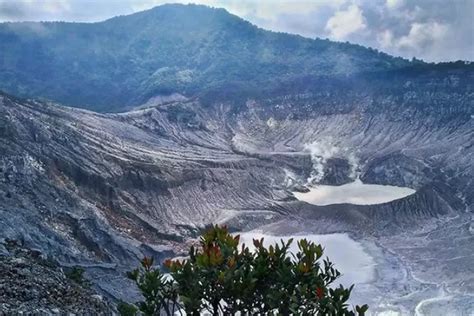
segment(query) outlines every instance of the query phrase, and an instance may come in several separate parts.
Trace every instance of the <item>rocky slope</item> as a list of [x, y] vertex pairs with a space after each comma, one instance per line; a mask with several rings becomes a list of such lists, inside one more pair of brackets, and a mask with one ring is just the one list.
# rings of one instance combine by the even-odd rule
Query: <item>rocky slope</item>
[[3, 239], [0, 243], [0, 315], [16, 315], [20, 314], [37, 315], [70, 314], [112, 315], [113, 311], [112, 306], [99, 295], [85, 285], [69, 279], [61, 268], [50, 258], [38, 251], [25, 248], [17, 241]]
[[[457, 291], [472, 293], [472, 272], [468, 261], [472, 254], [473, 235], [470, 226], [473, 199], [473, 151], [474, 128], [471, 71], [460, 68], [431, 75], [430, 85], [422, 85], [426, 75], [405, 77], [404, 92], [387, 90], [383, 94], [375, 81], [373, 90], [363, 88], [369, 81], [334, 95], [332, 85], [294, 94], [277, 94], [248, 100], [210, 103], [196, 99], [163, 104], [121, 114], [101, 114], [2, 95], [0, 99], [0, 229], [3, 237], [24, 240], [27, 245], [45, 250], [64, 265], [77, 264], [84, 266], [103, 292], [115, 298], [133, 299], [135, 294], [126, 288], [122, 272], [133, 266], [143, 254], [152, 255], [160, 259], [182, 253], [187, 242], [209, 223], [226, 223], [236, 230], [246, 230], [271, 224], [292, 223], [302, 231], [318, 233], [347, 232], [358, 238], [375, 241], [400, 260], [416, 272], [423, 271], [427, 265], [419, 262], [413, 250], [403, 246], [406, 240], [421, 240], [416, 251], [426, 256], [437, 255], [437, 270], [451, 271], [443, 276], [425, 272], [424, 276]], [[291, 192], [306, 184], [308, 180], [331, 184], [346, 183], [359, 176], [364, 182], [407, 186], [417, 190], [412, 196], [379, 205], [342, 205], [314, 206], [296, 200]], [[411, 311], [420, 301], [400, 301], [400, 295], [393, 295], [392, 302]], [[444, 240], [441, 230], [451, 226], [458, 227], [449, 240]]]

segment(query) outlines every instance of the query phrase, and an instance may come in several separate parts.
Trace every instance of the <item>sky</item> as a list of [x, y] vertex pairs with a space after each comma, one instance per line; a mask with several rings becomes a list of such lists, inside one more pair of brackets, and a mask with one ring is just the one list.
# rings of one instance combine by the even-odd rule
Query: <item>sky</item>
[[118, 15], [124, 15], [148, 9], [158, 5], [171, 2], [204, 4], [215, 7], [221, 7], [265, 29], [293, 33], [312, 38], [318, 37], [339, 41], [346, 41], [372, 47], [390, 54], [407, 58], [415, 57], [430, 62], [465, 60], [474, 61], [474, 0], [284, 0], [196, 0], [192, 1], [176, 0], [171, 1], [155, 0], [0, 0], [0, 21], [59, 21], [96, 22]]

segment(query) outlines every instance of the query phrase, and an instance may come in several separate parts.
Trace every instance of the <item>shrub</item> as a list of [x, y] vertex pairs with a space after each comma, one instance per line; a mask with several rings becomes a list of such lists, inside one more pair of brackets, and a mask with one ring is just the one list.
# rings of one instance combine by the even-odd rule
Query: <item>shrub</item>
[[66, 277], [81, 285], [86, 286], [88, 285], [88, 283], [84, 278], [84, 269], [80, 267], [76, 266], [72, 267], [72, 268], [65, 272]]
[[133, 316], [137, 314], [138, 310], [138, 308], [133, 305], [127, 303], [122, 301], [121, 300], [118, 304], [117, 309], [120, 315], [123, 316]]
[[198, 248], [191, 247], [188, 260], [166, 260], [164, 264], [169, 271], [172, 278], [165, 278], [159, 270], [152, 268], [153, 260], [149, 258], [142, 260], [141, 267], [128, 274], [137, 284], [144, 297], [144, 301], [137, 304], [141, 312], [147, 315], [157, 315], [161, 312], [171, 316], [176, 308], [182, 309], [189, 315], [198, 315], [204, 311], [214, 315], [256, 314], [311, 315], [364, 315], [368, 305], [356, 306], [355, 312], [349, 309], [348, 300], [353, 287], [329, 287], [341, 275], [328, 259], [322, 260], [323, 250], [321, 246], [303, 239], [298, 242], [298, 253], [290, 255], [289, 250], [292, 240], [267, 247], [263, 246], [263, 239], [253, 241], [256, 250], [252, 252], [244, 244], [239, 246], [239, 236], [232, 236], [225, 227], [214, 226], [203, 234]]
[[[167, 315], [174, 315], [174, 313], [178, 304], [178, 295], [175, 286], [175, 282], [171, 279], [164, 276], [159, 269], [153, 267], [154, 259], [146, 257], [141, 262], [141, 266], [133, 271], [127, 273], [127, 275], [130, 279], [134, 280], [144, 298], [144, 301], [138, 302], [137, 305], [139, 311], [146, 315], [159, 315], [162, 310]], [[121, 310], [121, 315], [126, 315], [123, 311], [127, 311], [127, 315], [133, 315], [134, 305], [121, 304], [122, 312]]]

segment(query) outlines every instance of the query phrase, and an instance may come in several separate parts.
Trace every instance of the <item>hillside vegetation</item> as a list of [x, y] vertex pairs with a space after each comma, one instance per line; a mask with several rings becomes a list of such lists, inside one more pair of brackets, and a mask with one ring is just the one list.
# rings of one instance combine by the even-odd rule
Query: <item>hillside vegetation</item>
[[102, 111], [109, 110], [120, 110], [127, 106], [141, 104], [153, 96], [176, 93], [192, 96], [207, 90], [236, 85], [242, 90], [259, 86], [263, 83], [286, 81], [302, 75], [331, 75], [388, 70], [412, 65], [407, 60], [396, 58], [361, 46], [318, 39], [309, 39], [298, 36], [263, 30], [224, 10], [195, 5], [163, 5], [150, 10], [126, 16], [116, 17], [100, 23], [67, 23], [63, 22], [27, 23], [0, 23], [0, 90], [20, 96], [39, 96], [70, 105]]
[[355, 312], [350, 309], [348, 301], [353, 287], [345, 288], [340, 284], [337, 288], [335, 282], [341, 274], [327, 258], [323, 260], [323, 247], [303, 239], [298, 241], [298, 253], [290, 253], [289, 249], [293, 240], [265, 247], [263, 238], [252, 240], [256, 251], [252, 251], [244, 244], [240, 244], [240, 235], [231, 235], [225, 226], [220, 227], [216, 225], [203, 232], [196, 249], [193, 245], [189, 252], [189, 258], [182, 260], [165, 260], [164, 265], [171, 272], [168, 278], [155, 266], [152, 258], [146, 257], [141, 261], [141, 267], [127, 274], [137, 285], [143, 295], [144, 300], [134, 305], [122, 304], [118, 307], [122, 315], [135, 315], [139, 309], [144, 315], [176, 315], [177, 311], [184, 310], [187, 315], [309, 315], [338, 315], [351, 316], [358, 315], [363, 316], [368, 309], [367, 305], [355, 307]]

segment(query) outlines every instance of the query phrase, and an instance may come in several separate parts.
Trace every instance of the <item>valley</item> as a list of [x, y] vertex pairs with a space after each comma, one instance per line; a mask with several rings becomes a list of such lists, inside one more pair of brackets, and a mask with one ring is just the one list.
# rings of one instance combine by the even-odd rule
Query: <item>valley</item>
[[5, 55], [0, 64], [0, 116], [0, 241], [15, 240], [55, 258], [63, 267], [82, 266], [94, 289], [112, 301], [136, 301], [140, 295], [125, 274], [145, 256], [153, 256], [158, 264], [169, 258], [187, 256], [187, 250], [205, 228], [214, 223], [226, 225], [250, 245], [256, 236], [272, 243], [282, 239], [305, 237], [323, 244], [327, 254], [343, 272], [340, 282], [355, 285], [351, 303], [369, 303], [372, 315], [463, 315], [474, 314], [474, 64], [467, 62], [431, 63], [394, 57], [359, 45], [265, 31], [225, 11], [201, 6], [164, 5], [148, 11], [95, 23], [36, 22], [0, 23], [0, 51]]
[[[200, 229], [211, 223], [225, 224], [237, 231], [255, 231], [270, 235], [268, 240], [275, 241], [279, 236], [308, 235], [327, 243], [328, 255], [339, 261], [347, 282], [357, 282], [353, 302], [369, 300], [373, 312], [428, 310], [437, 304], [440, 289], [459, 298], [454, 305], [469, 309], [472, 282], [471, 259], [473, 238], [467, 191], [473, 182], [465, 181], [473, 171], [468, 157], [472, 157], [472, 119], [448, 129], [449, 121], [429, 134], [423, 133], [423, 127], [411, 126], [409, 131], [403, 123], [369, 115], [356, 121], [357, 113], [319, 115], [303, 120], [273, 118], [278, 130], [268, 124], [269, 116], [247, 108], [234, 117], [225, 104], [217, 105], [212, 112], [195, 101], [177, 102], [119, 114], [101, 114], [32, 101], [20, 100], [3, 95], [0, 104], [3, 119], [1, 172], [2, 208], [2, 233], [10, 239], [23, 238], [26, 243], [54, 254], [65, 264], [79, 264], [85, 267], [99, 289], [108, 295], [123, 299], [134, 297], [132, 292], [116, 292], [128, 281], [115, 272], [130, 269], [145, 253], [162, 259], [184, 254], [185, 245], [196, 237]], [[325, 203], [310, 204], [294, 198], [304, 187], [317, 170], [322, 188], [344, 188], [343, 202], [328, 195]], [[456, 147], [457, 142], [459, 146], [456, 177], [449, 170], [448, 148]], [[317, 141], [329, 154], [315, 162], [314, 153], [304, 148]], [[351, 163], [357, 159], [357, 173], [364, 183], [374, 183], [376, 190], [359, 190], [365, 187], [354, 180]], [[371, 202], [354, 200], [351, 194], [368, 193]], [[361, 263], [347, 269], [345, 261], [351, 265], [362, 255]], [[398, 188], [399, 193], [387, 184], [415, 189]], [[397, 137], [397, 130], [410, 137]]]

